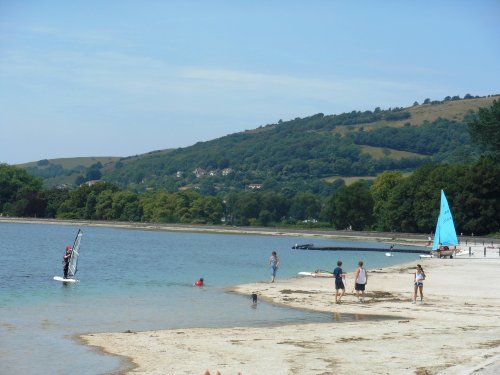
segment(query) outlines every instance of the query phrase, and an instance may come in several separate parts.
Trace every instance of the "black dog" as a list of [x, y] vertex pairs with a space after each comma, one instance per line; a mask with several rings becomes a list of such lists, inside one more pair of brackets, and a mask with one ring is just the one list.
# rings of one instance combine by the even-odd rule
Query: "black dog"
[[251, 298], [252, 296], [252, 301], [255, 305], [257, 302], [257, 295], [256, 293], [252, 293]]

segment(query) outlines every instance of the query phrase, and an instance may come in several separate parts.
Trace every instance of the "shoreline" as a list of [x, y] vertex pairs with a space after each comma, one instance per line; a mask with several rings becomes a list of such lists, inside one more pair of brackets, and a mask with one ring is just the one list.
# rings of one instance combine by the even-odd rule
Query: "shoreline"
[[[368, 263], [369, 279], [365, 303], [358, 304], [352, 294], [352, 275], [348, 275], [344, 303], [335, 306], [332, 279], [304, 278], [279, 279], [273, 284], [262, 282], [228, 287], [225, 292], [246, 295], [256, 292], [261, 300], [288, 307], [328, 312], [332, 314], [332, 322], [295, 324], [260, 327], [193, 328], [114, 333], [110, 332], [81, 334], [74, 339], [101, 353], [120, 356], [123, 366], [108, 374], [199, 374], [206, 368], [213, 370], [218, 369], [225, 375], [240, 372], [245, 375], [258, 374], [340, 374], [354, 372], [384, 374], [414, 373], [419, 375], [440, 374], [478, 374], [487, 375], [500, 373], [500, 323], [496, 322], [500, 304], [500, 275], [497, 271], [500, 264], [500, 255], [497, 241], [496, 248], [487, 248], [488, 258], [483, 258], [483, 245], [474, 246], [475, 254], [470, 258], [465, 253], [452, 259], [425, 258], [420, 260], [428, 276], [424, 286], [425, 305], [413, 305], [409, 302], [412, 292], [412, 271], [417, 261], [371, 270]], [[232, 228], [227, 232], [221, 231], [219, 227], [122, 223], [0, 218], [0, 222], [85, 226], [102, 226], [128, 229], [201, 232], [206, 233], [248, 234], [332, 238], [346, 238], [376, 242], [385, 237], [359, 232], [354, 233], [309, 231], [288, 233], [282, 228]], [[403, 239], [404, 244], [422, 242], [423, 234]], [[341, 321], [344, 314], [352, 314], [358, 320]], [[389, 318], [385, 320], [365, 320], [366, 316], [380, 316]]]
[[[120, 370], [119, 374], [199, 374], [206, 368], [211, 370], [218, 369], [225, 375], [240, 372], [245, 375], [258, 374], [342, 374], [351, 372], [381, 374], [413, 373], [418, 375], [439, 374], [496, 374], [500, 369], [500, 323], [496, 320], [500, 307], [500, 276], [497, 271], [500, 264], [498, 249], [490, 249], [491, 257], [483, 258], [480, 251], [471, 258], [446, 259], [428, 258], [419, 260], [427, 274], [424, 290], [424, 305], [411, 305], [412, 290], [412, 274], [416, 261], [384, 268], [370, 269], [365, 303], [357, 303], [351, 289], [353, 284], [352, 275], [347, 276], [346, 295], [342, 304], [333, 304], [332, 279], [306, 278], [277, 279], [276, 283], [259, 282], [231, 287], [226, 291], [247, 295], [256, 292], [261, 300], [293, 308], [303, 308], [332, 313], [332, 323], [306, 323], [264, 327], [202, 328], [158, 330], [128, 333], [103, 333], [80, 335], [84, 343], [104, 352], [125, 357], [137, 367]], [[468, 273], [473, 274], [473, 294], [464, 278]], [[354, 314], [358, 320], [339, 322], [344, 314]], [[393, 318], [385, 320], [365, 320], [364, 317], [376, 315]]]
[[[427, 247], [429, 233], [406, 233], [344, 230], [282, 227], [260, 227], [199, 224], [154, 223], [144, 222], [130, 222], [62, 219], [11, 217], [0, 216], [0, 223], [36, 224], [47, 225], [62, 225], [86, 227], [103, 227], [132, 230], [205, 233], [255, 235], [286, 236], [304, 238], [315, 238], [355, 240], [365, 240], [371, 242], [384, 242]], [[500, 237], [459, 236], [461, 244], [465, 242], [467, 246], [500, 244]]]
[[[408, 244], [412, 244], [418, 246], [425, 246], [428, 242], [427, 238], [429, 234], [384, 232], [362, 231], [335, 230], [331, 229], [314, 229], [275, 227], [243, 227], [224, 225], [169, 224], [163, 223], [126, 222], [110, 221], [79, 220], [61, 219], [7, 217], [0, 217], [0, 223], [36, 224], [49, 225], [62, 225], [88, 227], [103, 227], [133, 230], [143, 230], [160, 231], [229, 234], [285, 236], [307, 238], [325, 238], [353, 240], [364, 240], [372, 242], [382, 242]], [[467, 240], [473, 240], [490, 243], [491, 242], [500, 242], [500, 238], [474, 237], [462, 237]]]

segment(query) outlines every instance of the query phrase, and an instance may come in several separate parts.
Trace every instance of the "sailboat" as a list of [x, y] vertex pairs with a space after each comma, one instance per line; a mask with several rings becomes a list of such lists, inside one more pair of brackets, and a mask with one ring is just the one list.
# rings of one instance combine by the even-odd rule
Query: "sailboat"
[[80, 245], [83, 234], [83, 232], [79, 229], [74, 242], [71, 252], [69, 263], [68, 272], [69, 278], [65, 278], [58, 276], [54, 276], [54, 280], [58, 281], [67, 282], [75, 282], [79, 281], [73, 277], [76, 275], [78, 268], [77, 269], [78, 264]]
[[432, 250], [436, 252], [440, 258], [448, 255], [451, 259], [455, 250], [448, 247], [458, 245], [458, 241], [451, 211], [447, 200], [443, 190], [441, 190], [441, 198], [440, 211], [437, 222]]

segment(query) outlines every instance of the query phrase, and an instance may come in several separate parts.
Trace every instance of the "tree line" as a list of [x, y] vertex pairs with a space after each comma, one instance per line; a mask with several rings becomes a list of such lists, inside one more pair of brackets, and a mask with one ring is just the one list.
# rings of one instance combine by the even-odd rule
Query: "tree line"
[[434, 230], [439, 210], [440, 189], [445, 190], [454, 218], [457, 232], [483, 234], [499, 231], [500, 223], [500, 165], [490, 158], [483, 158], [472, 165], [428, 165], [420, 167], [411, 175], [405, 176], [400, 172], [390, 171], [382, 173], [372, 182], [361, 180], [351, 185], [339, 184], [336, 190], [326, 199], [309, 192], [298, 192], [292, 196], [286, 192], [233, 191], [220, 196], [203, 195], [191, 190], [172, 192], [158, 190], [140, 193], [120, 189], [117, 185], [106, 182], [99, 182], [91, 186], [83, 185], [74, 189], [43, 189], [41, 180], [14, 166], [0, 165], [0, 211], [3, 215], [88, 220], [103, 220], [168, 223], [222, 224], [246, 226], [314, 225], [337, 229], [342, 229], [429, 233]]
[[0, 215], [90, 220], [112, 220], [145, 222], [215, 224], [274, 226], [283, 225], [319, 225], [336, 229], [372, 230], [383, 231], [429, 233], [433, 231], [439, 210], [440, 191], [444, 189], [453, 214], [458, 233], [474, 233], [480, 235], [498, 232], [500, 224], [500, 101], [494, 101], [491, 108], [479, 110], [478, 116], [467, 125], [471, 139], [484, 149], [484, 155], [477, 161], [467, 164], [427, 164], [417, 168], [409, 177], [397, 171], [385, 171], [372, 182], [361, 180], [349, 186], [342, 181], [330, 184], [331, 189], [327, 195], [299, 190], [300, 179], [285, 187], [275, 186], [274, 190], [258, 191], [229, 190], [210, 195], [194, 190], [179, 190], [172, 192], [159, 189], [142, 192], [125, 191], [113, 183], [103, 181], [90, 185], [84, 184], [74, 189], [48, 189], [43, 187], [41, 178], [30, 175], [24, 169], [0, 163]]

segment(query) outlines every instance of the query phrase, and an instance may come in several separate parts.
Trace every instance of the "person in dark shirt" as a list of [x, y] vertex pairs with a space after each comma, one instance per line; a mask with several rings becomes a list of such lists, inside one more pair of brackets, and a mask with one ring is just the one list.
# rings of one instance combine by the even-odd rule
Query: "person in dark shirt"
[[337, 266], [334, 270], [333, 272], [335, 279], [335, 288], [336, 290], [335, 301], [337, 304], [341, 303], [341, 298], [344, 296], [345, 292], [345, 287], [343, 279], [345, 278], [345, 274], [343, 272], [341, 267], [342, 265], [342, 261], [338, 260], [340, 261], [337, 261]]
[[64, 269], [64, 279], [67, 279], [68, 277], [69, 264], [72, 252], [72, 250], [71, 246], [66, 246], [66, 252], [63, 259]]

